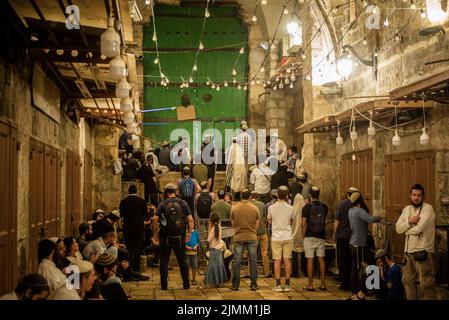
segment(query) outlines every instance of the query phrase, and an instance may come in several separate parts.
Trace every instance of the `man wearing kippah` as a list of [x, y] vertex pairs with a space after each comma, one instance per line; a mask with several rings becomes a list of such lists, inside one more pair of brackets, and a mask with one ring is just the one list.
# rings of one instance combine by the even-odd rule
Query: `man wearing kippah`
[[338, 270], [341, 283], [339, 289], [347, 291], [351, 289], [350, 275], [351, 265], [351, 252], [349, 243], [351, 236], [351, 230], [348, 215], [349, 210], [352, 206], [350, 199], [351, 195], [355, 192], [358, 192], [358, 189], [354, 187], [350, 187], [346, 193], [346, 198], [340, 201], [336, 208], [336, 212], [333, 231], [333, 241], [336, 245]]
[[231, 205], [227, 203], [224, 199], [226, 194], [225, 190], [221, 189], [218, 192], [218, 201], [212, 204], [211, 209], [211, 214], [217, 214], [220, 218], [220, 220], [229, 220], [230, 217]]
[[360, 277], [361, 271], [367, 259], [367, 254], [369, 253], [369, 249], [367, 245], [368, 231], [368, 224], [381, 222], [383, 218], [379, 216], [372, 216], [366, 212], [364, 200], [360, 192], [353, 192], [350, 199], [352, 206], [348, 214], [350, 225], [352, 232], [350, 241], [352, 258], [351, 275], [351, 284], [352, 294], [347, 300], [364, 300], [367, 289], [365, 285], [364, 277]]

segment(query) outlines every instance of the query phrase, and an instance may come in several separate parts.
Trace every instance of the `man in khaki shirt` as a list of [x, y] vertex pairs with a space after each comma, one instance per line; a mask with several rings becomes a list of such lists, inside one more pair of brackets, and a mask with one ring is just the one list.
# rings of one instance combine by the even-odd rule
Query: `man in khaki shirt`
[[400, 234], [405, 234], [406, 238], [405, 247], [405, 263], [403, 267], [403, 276], [402, 280], [405, 290], [407, 300], [418, 300], [416, 280], [419, 280], [423, 300], [432, 300], [436, 299], [435, 290], [434, 246], [435, 236], [435, 213], [432, 206], [424, 201], [424, 190], [423, 186], [419, 184], [415, 184], [410, 191], [411, 205], [405, 207], [396, 224], [396, 231]]
[[242, 191], [242, 201], [232, 206], [231, 211], [231, 222], [235, 231], [234, 242], [234, 259], [232, 285], [231, 290], [238, 290], [240, 283], [240, 273], [243, 251], [245, 247], [248, 252], [250, 263], [250, 273], [251, 283], [250, 287], [253, 291], [258, 289], [257, 280], [257, 229], [260, 222], [258, 209], [254, 204], [249, 201], [250, 195], [250, 191], [246, 189]]

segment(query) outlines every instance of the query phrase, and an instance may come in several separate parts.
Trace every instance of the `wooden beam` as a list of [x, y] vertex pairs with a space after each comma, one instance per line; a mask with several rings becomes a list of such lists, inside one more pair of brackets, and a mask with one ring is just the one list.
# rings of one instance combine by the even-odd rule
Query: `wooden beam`
[[334, 115], [330, 115], [329, 116], [323, 117], [304, 124], [297, 128], [296, 127], [296, 131], [297, 129], [299, 134], [306, 133], [323, 126], [331, 126], [336, 124], [336, 120]]
[[440, 84], [447, 82], [449, 83], [449, 68], [448, 68], [441, 71], [424, 78], [423, 79], [402, 87], [395, 89], [390, 92], [390, 100], [400, 100], [406, 98], [410, 95], [414, 93], [418, 93], [431, 88]]

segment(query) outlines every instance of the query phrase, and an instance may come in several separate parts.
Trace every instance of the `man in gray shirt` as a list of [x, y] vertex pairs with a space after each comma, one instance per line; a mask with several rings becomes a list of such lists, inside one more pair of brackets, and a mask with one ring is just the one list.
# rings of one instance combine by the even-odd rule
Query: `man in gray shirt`
[[303, 189], [300, 195], [302, 195], [304, 199], [306, 204], [310, 203], [309, 194], [311, 189], [311, 185], [308, 181], [308, 176], [307, 172], [301, 172], [297, 177], [298, 180], [301, 185], [302, 183]]
[[364, 300], [366, 291], [365, 282], [359, 276], [362, 266], [362, 262], [366, 262], [366, 257], [369, 250], [367, 246], [368, 224], [375, 223], [384, 222], [386, 221], [382, 217], [369, 215], [363, 208], [364, 200], [360, 192], [354, 192], [350, 198], [352, 205], [352, 207], [349, 211], [348, 215], [352, 233], [350, 241], [352, 260], [351, 275], [351, 283], [352, 295], [348, 300]]

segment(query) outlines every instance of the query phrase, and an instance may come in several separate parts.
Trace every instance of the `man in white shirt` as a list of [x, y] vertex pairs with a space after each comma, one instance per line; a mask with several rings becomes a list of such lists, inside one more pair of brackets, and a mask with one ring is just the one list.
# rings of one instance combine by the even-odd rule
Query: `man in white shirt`
[[[268, 221], [272, 226], [272, 237], [271, 241], [272, 253], [272, 257], [274, 261], [274, 268], [276, 280], [276, 284], [274, 291], [278, 292], [287, 291], [291, 291], [290, 283], [292, 248], [292, 229], [291, 227], [294, 215], [293, 214], [293, 207], [285, 201], [289, 191], [287, 186], [280, 186], [277, 191], [278, 201], [268, 208]], [[283, 289], [281, 286], [281, 282], [280, 278], [281, 274], [281, 262], [282, 258], [284, 262], [285, 272], [285, 285]]]
[[112, 244], [115, 240], [115, 235], [114, 228], [107, 220], [102, 220], [97, 222], [99, 225], [98, 227], [101, 231], [101, 236], [95, 240], [91, 241], [85, 248], [82, 253], [85, 260], [91, 261], [93, 256], [97, 257], [101, 254], [105, 252], [106, 250], [112, 254], [116, 257], [118, 256], [118, 251], [117, 247], [113, 246], [107, 248], [108, 245]]
[[267, 166], [265, 162], [258, 163], [258, 165], [252, 171], [250, 177], [250, 183], [254, 185], [254, 190], [259, 196], [259, 200], [265, 204], [270, 201], [271, 180], [273, 173], [269, 167]]
[[402, 280], [405, 290], [407, 300], [418, 300], [416, 280], [419, 280], [423, 300], [432, 300], [436, 299], [435, 286], [434, 249], [435, 233], [435, 220], [436, 216], [433, 207], [424, 201], [424, 190], [423, 186], [419, 184], [415, 184], [410, 191], [410, 195], [411, 205], [404, 208], [396, 224], [396, 231], [400, 234], [405, 234], [406, 238], [405, 247], [405, 263], [403, 267], [403, 276]]

